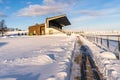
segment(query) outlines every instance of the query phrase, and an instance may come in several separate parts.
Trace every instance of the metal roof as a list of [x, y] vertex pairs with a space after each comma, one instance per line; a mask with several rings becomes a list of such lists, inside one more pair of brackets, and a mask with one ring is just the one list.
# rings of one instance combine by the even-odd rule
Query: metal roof
[[70, 21], [68, 19], [65, 14], [61, 15], [48, 18], [45, 19], [48, 21], [53, 21], [61, 25], [62, 27], [65, 26], [71, 25]]

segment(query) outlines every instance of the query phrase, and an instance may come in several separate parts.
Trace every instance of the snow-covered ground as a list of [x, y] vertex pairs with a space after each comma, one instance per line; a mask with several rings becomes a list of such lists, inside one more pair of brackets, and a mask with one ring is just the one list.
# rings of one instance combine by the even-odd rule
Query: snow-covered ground
[[[0, 80], [69, 80], [70, 76], [70, 72], [71, 58], [73, 52], [80, 52], [75, 50], [79, 50], [79, 47], [75, 47], [76, 37], [75, 35], [70, 36], [62, 35], [47, 35], [45, 36], [25, 36], [1, 37], [0, 40]], [[120, 80], [120, 60], [117, 60], [115, 55], [114, 54], [110, 52], [106, 52], [102, 49], [98, 47], [84, 38], [80, 36], [81, 41], [91, 49], [92, 55], [94, 60], [96, 64], [100, 70], [104, 75], [107, 80]], [[71, 74], [74, 75], [78, 75], [81, 73], [76, 73], [78, 74]]]
[[76, 37], [75, 36], [57, 35], [54, 35], [50, 36], [30, 36], [12, 37], [4, 37], [0, 38], [0, 80], [68, 80], [70, 73], [69, 71], [71, 62], [71, 57], [74, 46], [75, 41]]
[[103, 73], [104, 77], [108, 80], [120, 80], [120, 60], [117, 60], [117, 59], [114, 53], [105, 51], [101, 48], [97, 47], [96, 45], [91, 42], [90, 42], [84, 38], [82, 37], [79, 38], [83, 41], [84, 45], [86, 45], [91, 49], [92, 55], [93, 58], [96, 64], [100, 71], [101, 72]]

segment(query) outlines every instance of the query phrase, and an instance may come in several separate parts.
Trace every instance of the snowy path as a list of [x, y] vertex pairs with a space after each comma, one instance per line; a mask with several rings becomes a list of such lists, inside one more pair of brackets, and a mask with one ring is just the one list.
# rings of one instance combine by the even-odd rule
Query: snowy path
[[103, 77], [97, 68], [94, 62], [92, 57], [91, 56], [92, 52], [91, 51], [87, 45], [83, 45], [83, 43], [79, 38], [78, 36], [78, 40], [77, 40], [74, 52], [74, 57], [72, 61], [73, 61], [72, 70], [72, 72], [70, 80], [104, 80], [102, 79]]

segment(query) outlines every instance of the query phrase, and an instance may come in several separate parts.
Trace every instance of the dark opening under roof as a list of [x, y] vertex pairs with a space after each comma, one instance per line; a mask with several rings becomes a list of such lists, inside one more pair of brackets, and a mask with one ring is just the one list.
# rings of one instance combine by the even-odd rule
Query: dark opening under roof
[[52, 17], [45, 19], [48, 21], [53, 21], [61, 25], [62, 27], [65, 26], [71, 25], [70, 21], [68, 19], [65, 14], [61, 15]]

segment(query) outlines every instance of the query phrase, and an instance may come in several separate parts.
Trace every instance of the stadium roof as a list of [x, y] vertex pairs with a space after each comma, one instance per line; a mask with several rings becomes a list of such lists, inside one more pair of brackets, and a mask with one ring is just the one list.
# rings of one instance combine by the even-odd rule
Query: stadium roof
[[71, 25], [70, 21], [68, 19], [65, 14], [61, 15], [48, 18], [46, 18], [46, 21], [53, 21], [59, 24], [63, 27], [66, 26]]

